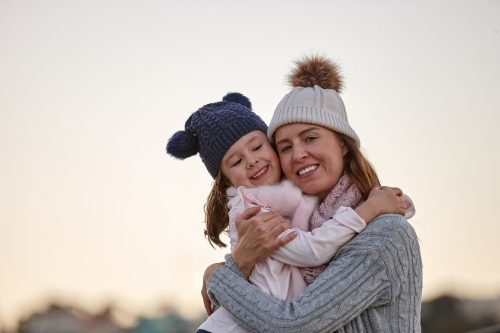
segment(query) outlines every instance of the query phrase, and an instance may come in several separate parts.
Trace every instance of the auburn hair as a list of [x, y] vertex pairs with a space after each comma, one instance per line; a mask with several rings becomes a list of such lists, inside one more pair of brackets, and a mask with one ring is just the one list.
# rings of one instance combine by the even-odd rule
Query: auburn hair
[[205, 236], [209, 242], [211, 246], [215, 248], [214, 244], [221, 248], [227, 247], [226, 245], [220, 238], [220, 234], [227, 232], [229, 224], [228, 209], [227, 205], [228, 199], [226, 191], [231, 185], [227, 177], [220, 170], [213, 182], [211, 191], [204, 207], [206, 228], [204, 231]]
[[380, 182], [374, 168], [361, 151], [357, 143], [350, 137], [334, 131], [337, 136], [345, 145], [348, 149], [348, 151], [343, 158], [343, 169], [346, 174], [350, 176], [362, 194], [365, 201], [373, 187], [380, 186]]

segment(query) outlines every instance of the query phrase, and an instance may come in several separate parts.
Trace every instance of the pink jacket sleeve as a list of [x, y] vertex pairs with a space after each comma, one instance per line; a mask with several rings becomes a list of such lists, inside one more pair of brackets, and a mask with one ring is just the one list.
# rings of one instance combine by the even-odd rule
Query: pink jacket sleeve
[[358, 233], [362, 231], [366, 226], [365, 221], [359, 217], [355, 211], [348, 207], [341, 206], [333, 217], [333, 218], [327, 221], [320, 227], [308, 232], [302, 230], [296, 229], [297, 235], [295, 239], [273, 252], [272, 257], [278, 260], [291, 265], [299, 267], [308, 267], [317, 266], [329, 262], [339, 249], [348, 242]]
[[416, 211], [415, 207], [412, 200], [411, 201], [410, 197], [405, 194], [403, 194], [406, 204], [406, 212], [404, 217], [407, 219], [409, 219], [413, 217], [415, 215]]

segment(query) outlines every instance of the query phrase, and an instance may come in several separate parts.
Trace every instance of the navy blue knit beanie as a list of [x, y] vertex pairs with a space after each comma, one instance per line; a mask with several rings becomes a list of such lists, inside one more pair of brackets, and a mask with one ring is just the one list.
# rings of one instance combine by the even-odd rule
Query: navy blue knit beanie
[[213, 179], [217, 176], [223, 156], [231, 146], [243, 136], [255, 130], [260, 130], [266, 133], [267, 126], [261, 118], [252, 111], [250, 100], [245, 96], [239, 93], [233, 92], [224, 96], [222, 101], [205, 105], [192, 114], [185, 123], [185, 130], [176, 132], [169, 140], [166, 149], [168, 154], [179, 159], [184, 159], [195, 155], [199, 153], [202, 160]]

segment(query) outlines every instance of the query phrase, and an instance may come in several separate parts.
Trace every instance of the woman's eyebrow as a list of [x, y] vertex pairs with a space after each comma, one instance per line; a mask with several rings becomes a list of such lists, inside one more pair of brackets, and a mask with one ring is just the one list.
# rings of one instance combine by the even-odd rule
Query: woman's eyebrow
[[[305, 129], [298, 133], [298, 136], [301, 136], [307, 132], [310, 131], [317, 129], [319, 128], [317, 127], [312, 127]], [[276, 141], [276, 146], [280, 144], [280, 143], [292, 141], [290, 139], [286, 138], [285, 138], [281, 140], [277, 142]]]
[[298, 133], [300, 134], [297, 135], [301, 136], [305, 133], [309, 131], [311, 131], [319, 128], [317, 127], [312, 127], [308, 128]]
[[287, 138], [285, 138], [275, 143], [276, 147], [277, 146], [282, 143], [291, 141]]

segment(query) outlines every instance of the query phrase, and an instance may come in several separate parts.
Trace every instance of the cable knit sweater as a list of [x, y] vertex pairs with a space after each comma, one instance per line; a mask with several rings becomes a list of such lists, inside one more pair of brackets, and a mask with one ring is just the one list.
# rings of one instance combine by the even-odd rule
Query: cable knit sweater
[[357, 236], [349, 243], [339, 250], [327, 268], [306, 290], [299, 298], [288, 302], [274, 298], [251, 285], [234, 263], [230, 255], [226, 255], [226, 264], [211, 275], [207, 285], [209, 295], [214, 304], [224, 306], [241, 325], [252, 332], [372, 332], [391, 332], [395, 333], [420, 332], [420, 317], [422, 282], [422, 264], [417, 236], [408, 222], [400, 215], [388, 214], [377, 217]]

